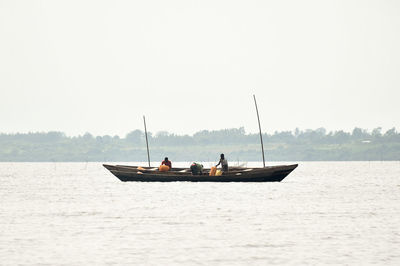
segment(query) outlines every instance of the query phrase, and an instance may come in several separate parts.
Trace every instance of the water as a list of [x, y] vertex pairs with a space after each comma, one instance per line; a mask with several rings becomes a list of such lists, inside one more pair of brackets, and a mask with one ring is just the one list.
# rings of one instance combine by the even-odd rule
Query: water
[[342, 264], [365, 265], [369, 264], [400, 265], [400, 162], [304, 162], [281, 183], [149, 183], [121, 182], [98, 163], [0, 163], [0, 265], [199, 265]]

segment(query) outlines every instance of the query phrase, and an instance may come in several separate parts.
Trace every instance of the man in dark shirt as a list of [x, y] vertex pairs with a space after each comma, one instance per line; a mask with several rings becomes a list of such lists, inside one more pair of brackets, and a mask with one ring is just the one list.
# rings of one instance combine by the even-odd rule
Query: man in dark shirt
[[190, 167], [192, 174], [193, 175], [201, 175], [203, 174], [202, 170], [203, 172], [203, 165], [199, 163], [193, 162], [193, 163]]

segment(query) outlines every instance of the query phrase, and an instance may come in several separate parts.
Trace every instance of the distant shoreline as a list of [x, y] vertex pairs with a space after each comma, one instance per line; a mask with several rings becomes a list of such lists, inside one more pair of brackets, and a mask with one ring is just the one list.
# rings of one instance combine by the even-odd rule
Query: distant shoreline
[[[369, 132], [363, 129], [356, 128], [350, 133], [342, 131], [328, 132], [322, 128], [314, 130], [276, 132], [272, 134], [263, 134], [266, 162], [284, 161], [400, 161], [400, 134], [393, 128], [383, 133], [379, 127]], [[0, 134], [0, 162], [104, 162], [127, 161], [147, 161], [147, 154], [144, 133], [138, 129], [130, 133], [124, 138], [105, 136], [99, 136], [95, 137], [88, 133], [82, 136], [74, 137], [67, 137], [63, 132], [32, 133], [24, 134]], [[186, 135], [182, 136], [168, 133], [164, 133], [155, 135], [149, 134], [150, 159], [160, 161], [166, 156], [175, 161], [210, 161], [219, 159], [219, 153], [224, 153], [229, 161], [257, 161], [262, 160], [261, 148], [258, 134], [246, 134], [243, 128], [236, 128], [214, 131], [201, 131], [191, 136]]]

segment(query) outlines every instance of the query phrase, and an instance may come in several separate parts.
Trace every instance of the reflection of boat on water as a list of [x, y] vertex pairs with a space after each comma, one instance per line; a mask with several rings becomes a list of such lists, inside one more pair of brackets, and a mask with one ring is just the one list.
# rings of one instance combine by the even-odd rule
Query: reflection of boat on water
[[220, 176], [210, 176], [209, 173], [210, 169], [204, 169], [202, 175], [192, 175], [190, 169], [191, 168], [173, 168], [167, 172], [158, 171], [158, 168], [120, 165], [111, 165], [103, 164], [110, 172], [122, 181], [160, 182], [175, 182], [179, 181], [196, 182], [280, 182], [298, 166], [297, 164], [289, 165], [270, 166], [261, 168], [230, 167], [229, 171]]

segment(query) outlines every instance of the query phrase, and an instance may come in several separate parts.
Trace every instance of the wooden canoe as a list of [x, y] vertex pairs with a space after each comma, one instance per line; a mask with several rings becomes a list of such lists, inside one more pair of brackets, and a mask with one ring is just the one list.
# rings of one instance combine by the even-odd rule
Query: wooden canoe
[[103, 166], [119, 179], [124, 182], [128, 181], [147, 182], [176, 182], [180, 181], [193, 182], [280, 182], [296, 168], [299, 164], [287, 165], [270, 166], [263, 168], [254, 168], [234, 167], [230, 167], [229, 171], [220, 176], [209, 176], [209, 169], [204, 169], [202, 175], [192, 175], [189, 168], [173, 168], [167, 172], [162, 172], [158, 171], [158, 168], [121, 165], [113, 165], [103, 164]]

